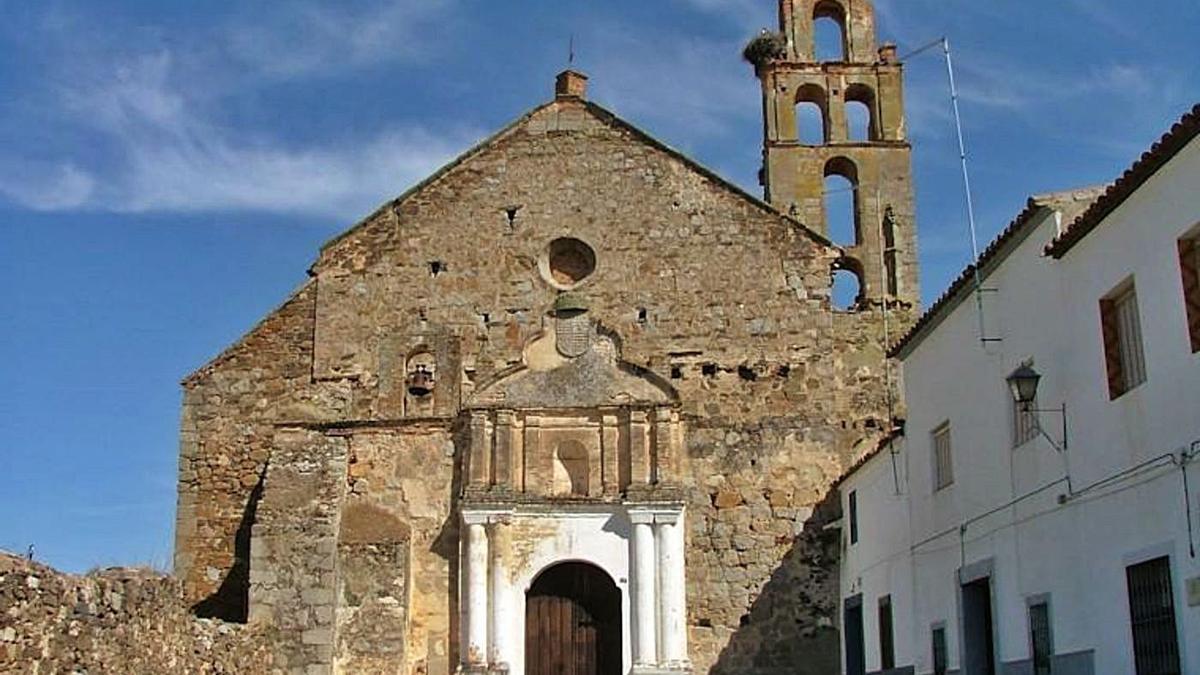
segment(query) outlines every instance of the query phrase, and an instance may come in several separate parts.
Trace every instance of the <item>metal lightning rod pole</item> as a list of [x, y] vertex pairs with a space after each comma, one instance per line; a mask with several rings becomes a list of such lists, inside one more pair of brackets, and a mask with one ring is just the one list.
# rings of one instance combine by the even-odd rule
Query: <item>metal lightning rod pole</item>
[[982, 295], [983, 291], [981, 273], [979, 266], [979, 253], [976, 224], [966, 148], [962, 126], [958, 94], [955, 79], [950, 44], [947, 38], [943, 37], [941, 43], [945, 59], [958, 144], [972, 249], [973, 261], [972, 265], [975, 284], [975, 294], [978, 317], [980, 342], [985, 344], [991, 340], [986, 336]]

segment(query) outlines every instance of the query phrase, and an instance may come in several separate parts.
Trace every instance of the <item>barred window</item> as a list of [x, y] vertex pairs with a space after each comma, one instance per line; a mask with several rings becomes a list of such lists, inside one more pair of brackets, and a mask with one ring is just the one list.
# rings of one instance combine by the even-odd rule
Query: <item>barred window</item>
[[1131, 284], [1100, 300], [1101, 321], [1110, 399], [1114, 399], [1146, 381], [1146, 372], [1136, 290]]
[[1051, 657], [1053, 652], [1050, 623], [1049, 605], [1045, 602], [1039, 602], [1029, 606], [1029, 620], [1031, 643], [1031, 651], [1034, 675], [1051, 675]]
[[932, 439], [934, 466], [934, 481], [935, 491], [943, 489], [953, 483], [953, 471], [950, 426], [947, 421], [932, 432]]
[[1136, 675], [1180, 675], [1181, 671], [1170, 568], [1168, 557], [1162, 557], [1126, 567]]

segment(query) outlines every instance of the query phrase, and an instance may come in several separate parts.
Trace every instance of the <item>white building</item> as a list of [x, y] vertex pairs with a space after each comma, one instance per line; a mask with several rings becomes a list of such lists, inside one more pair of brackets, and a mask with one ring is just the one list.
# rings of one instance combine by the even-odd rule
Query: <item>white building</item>
[[[846, 672], [1124, 674], [1200, 673], [1200, 356], [1200, 110], [1198, 105], [1107, 190], [1036, 197], [980, 258], [978, 279], [970, 267], [891, 352], [901, 360], [908, 417], [901, 430], [841, 480], [844, 552], [841, 583]], [[1007, 379], [1024, 365], [1042, 375], [1035, 402], [1017, 404]]]

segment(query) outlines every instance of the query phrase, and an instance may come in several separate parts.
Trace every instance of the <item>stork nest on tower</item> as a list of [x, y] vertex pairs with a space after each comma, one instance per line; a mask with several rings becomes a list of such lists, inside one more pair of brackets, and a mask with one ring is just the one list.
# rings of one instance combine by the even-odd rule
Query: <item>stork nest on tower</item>
[[760, 67], [771, 62], [785, 58], [787, 45], [785, 37], [782, 33], [769, 31], [765, 28], [748, 43], [742, 53], [744, 59], [756, 67]]

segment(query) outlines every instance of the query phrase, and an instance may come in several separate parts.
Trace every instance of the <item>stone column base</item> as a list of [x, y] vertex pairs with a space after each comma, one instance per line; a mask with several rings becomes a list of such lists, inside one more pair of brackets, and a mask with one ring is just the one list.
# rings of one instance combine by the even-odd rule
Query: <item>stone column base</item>
[[690, 663], [684, 664], [676, 664], [652, 666], [646, 666], [634, 665], [630, 672], [630, 675], [692, 675], [693, 669]]
[[456, 671], [456, 675], [509, 675], [509, 668], [507, 664], [497, 666], [487, 665], [460, 665]]

